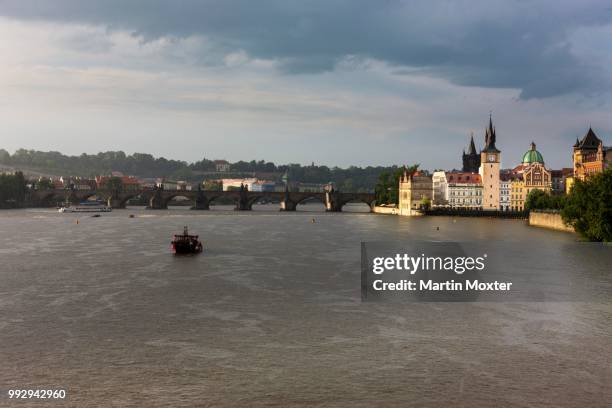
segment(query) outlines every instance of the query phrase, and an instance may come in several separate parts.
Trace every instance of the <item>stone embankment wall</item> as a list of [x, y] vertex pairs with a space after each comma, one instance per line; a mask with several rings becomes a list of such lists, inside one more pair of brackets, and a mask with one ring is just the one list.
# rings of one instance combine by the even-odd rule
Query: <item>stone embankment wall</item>
[[379, 214], [396, 215], [399, 213], [399, 209], [394, 207], [379, 206], [375, 206], [373, 210], [373, 212]]
[[560, 214], [556, 211], [531, 211], [529, 214], [529, 225], [534, 226], [552, 229], [562, 231], [571, 232], [575, 232], [572, 226], [568, 226], [564, 223]]

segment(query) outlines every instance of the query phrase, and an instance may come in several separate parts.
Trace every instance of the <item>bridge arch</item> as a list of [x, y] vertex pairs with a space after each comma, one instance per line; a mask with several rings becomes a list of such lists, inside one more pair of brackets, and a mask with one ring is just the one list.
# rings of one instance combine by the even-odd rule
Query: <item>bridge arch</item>
[[[219, 204], [218, 199], [224, 199], [231, 200], [233, 205], [237, 204], [239, 201], [239, 195], [237, 194], [210, 194], [212, 195], [207, 195], [205, 196], [208, 201], [209, 206], [219, 205], [223, 205], [224, 204]], [[220, 193], [222, 192], [217, 192]]]
[[340, 206], [341, 210], [346, 204], [353, 203], [359, 203], [367, 205], [367, 206], [371, 212], [373, 208], [375, 203], [375, 200], [370, 199], [366, 197], [356, 195], [356, 196], [349, 197], [340, 202], [339, 208]]
[[279, 200], [282, 200], [280, 196], [279, 195], [272, 192], [258, 192], [256, 193], [250, 192], [247, 201], [249, 207], [261, 200], [264, 199], [272, 201], [279, 202]]
[[65, 202], [69, 199], [72, 203], [76, 203], [83, 201], [97, 193], [94, 191], [75, 191], [68, 189], [62, 190], [57, 189], [53, 190], [40, 190], [33, 193], [31, 197], [35, 202], [36, 204], [44, 206], [55, 205], [61, 202]]
[[119, 201], [120, 203], [120, 208], [125, 208], [127, 205], [128, 201], [137, 197], [142, 197], [145, 201], [149, 201], [152, 195], [150, 194], [146, 191], [140, 191], [136, 192], [126, 193], [121, 194]]
[[97, 191], [89, 191], [89, 192], [82, 194], [78, 195], [82, 202], [90, 199], [91, 198], [96, 197], [100, 200], [105, 201], [107, 201], [110, 196], [110, 195], [103, 193], [105, 192]]
[[182, 191], [178, 190], [175, 192], [173, 192], [169, 194], [164, 194], [163, 199], [164, 206], [167, 207], [170, 202], [174, 199], [179, 197], [183, 197], [189, 200], [190, 201], [195, 203], [196, 197], [191, 191]]
[[[292, 197], [294, 204], [295, 211], [325, 211], [327, 206], [325, 196], [321, 194], [312, 193], [310, 194], [307, 193], [297, 197]], [[315, 205], [312, 207], [306, 207], [305, 205], [309, 203], [313, 203]]]
[[294, 201], [296, 206], [308, 200], [309, 201], [317, 201], [325, 205], [326, 204], [324, 196], [312, 194], [314, 195], [306, 195], [302, 197], [295, 200]]

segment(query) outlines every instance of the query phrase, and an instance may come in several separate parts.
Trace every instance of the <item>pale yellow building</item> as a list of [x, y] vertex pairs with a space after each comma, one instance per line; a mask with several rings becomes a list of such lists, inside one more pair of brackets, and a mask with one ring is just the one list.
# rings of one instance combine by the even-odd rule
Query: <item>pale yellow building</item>
[[515, 177], [511, 182], [510, 210], [515, 211], [523, 211], [524, 207], [525, 197], [526, 199], [524, 181], [523, 183], [522, 175]]
[[433, 186], [432, 177], [419, 171], [409, 173], [405, 170], [403, 175], [401, 176], [399, 184], [399, 215], [410, 216], [419, 215], [424, 202], [429, 201], [430, 204], [433, 199]]

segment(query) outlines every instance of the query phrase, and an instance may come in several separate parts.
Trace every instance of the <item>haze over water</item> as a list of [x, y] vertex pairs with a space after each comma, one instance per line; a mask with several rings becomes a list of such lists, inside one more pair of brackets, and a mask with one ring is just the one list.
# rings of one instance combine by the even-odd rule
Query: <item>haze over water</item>
[[[360, 295], [360, 245], [361, 241], [429, 240], [502, 240], [512, 249], [526, 247], [523, 261], [542, 266], [553, 255], [556, 265], [567, 265], [560, 273], [588, 280], [600, 291], [612, 296], [612, 275], [599, 259], [569, 257], [583, 246], [574, 235], [529, 227], [519, 220], [382, 216], [365, 213], [276, 212], [277, 206], [257, 206], [257, 212], [119, 209], [95, 219], [83, 214], [60, 214], [52, 210], [0, 211], [0, 383], [1, 388], [66, 388], [69, 406], [189, 406], [193, 405], [254, 406], [441, 406], [448, 404], [470, 407], [510, 406], [603, 407], [612, 400], [612, 302], [496, 303], [362, 303]], [[205, 252], [199, 256], [175, 257], [170, 252], [170, 239], [186, 225], [204, 239]], [[40, 402], [20, 401], [19, 406], [41, 406]]]

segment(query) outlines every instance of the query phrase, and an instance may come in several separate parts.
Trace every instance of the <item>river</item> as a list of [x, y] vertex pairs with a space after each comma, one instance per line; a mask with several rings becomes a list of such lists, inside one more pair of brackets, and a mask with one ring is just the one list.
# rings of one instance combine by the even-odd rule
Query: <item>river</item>
[[[612, 267], [587, 257], [569, 262], [565, 273], [577, 274], [610, 295], [608, 301], [586, 302], [361, 303], [360, 290], [360, 242], [379, 240], [454, 240], [499, 241], [530, 248], [523, 256], [539, 265], [558, 248], [580, 248], [576, 235], [529, 227], [519, 220], [431, 217], [410, 218], [359, 213], [323, 213], [318, 206], [305, 206], [295, 213], [279, 213], [275, 204], [247, 212], [223, 210], [194, 211], [178, 208], [156, 212], [135, 208], [114, 211], [97, 218], [42, 209], [0, 211], [0, 388], [65, 388], [68, 406], [346, 406], [490, 407], [497, 406], [601, 407], [612, 401]], [[185, 225], [204, 239], [205, 253], [195, 256], [177, 257], [170, 254], [169, 239]], [[28, 400], [10, 406], [28, 406]]]

